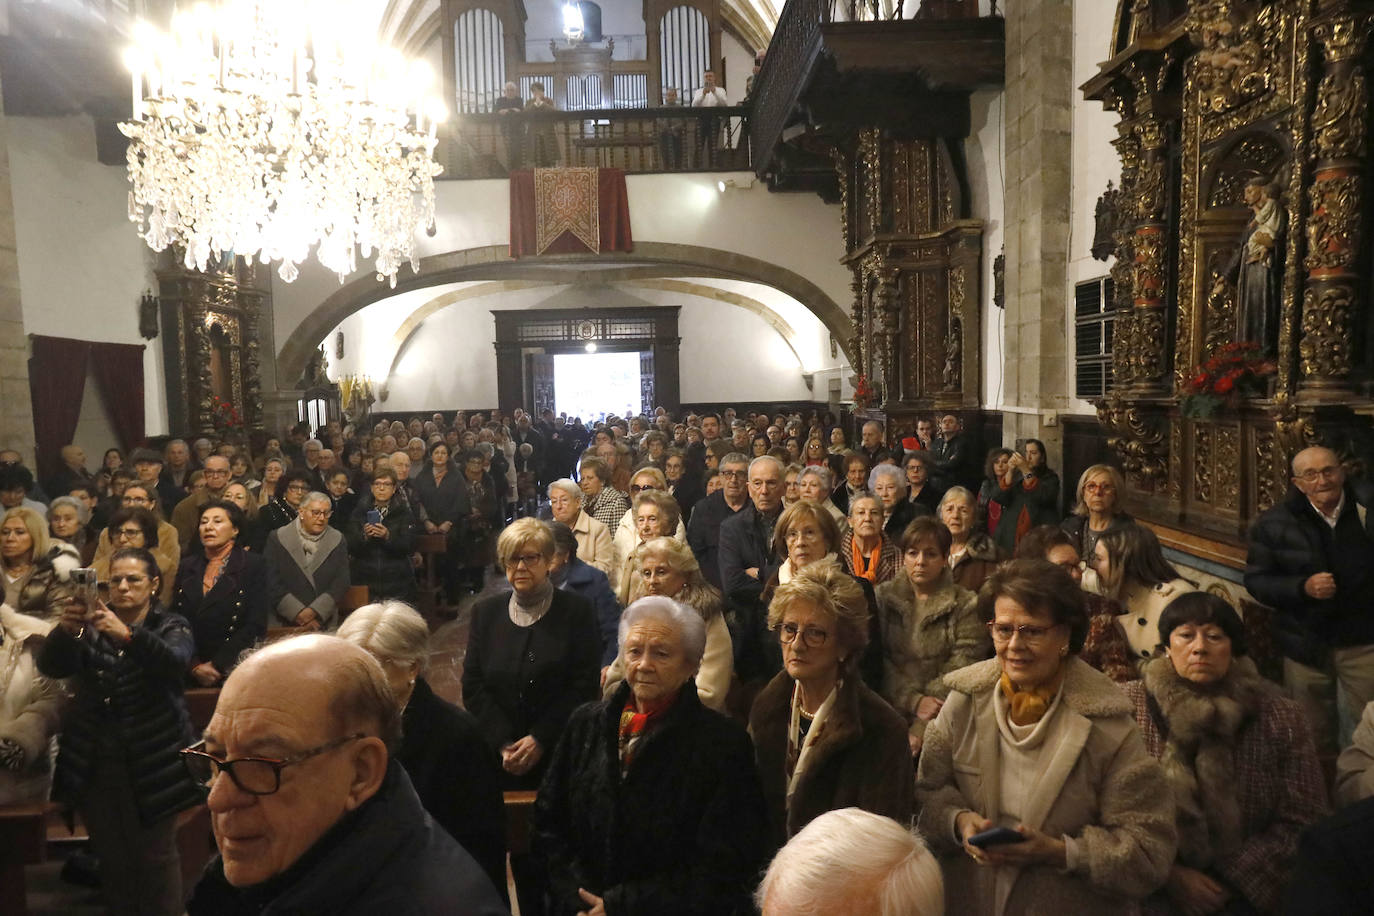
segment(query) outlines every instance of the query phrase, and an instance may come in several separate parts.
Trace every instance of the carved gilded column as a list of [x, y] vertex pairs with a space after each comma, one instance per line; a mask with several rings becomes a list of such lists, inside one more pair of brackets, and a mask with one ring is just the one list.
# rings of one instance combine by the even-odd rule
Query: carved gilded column
[[868, 358], [871, 354], [864, 323], [865, 312], [864, 293], [864, 272], [860, 266], [855, 265], [852, 269], [851, 288], [854, 297], [851, 317], [856, 336], [850, 340], [850, 351], [854, 354], [855, 362], [854, 368], [857, 374], [869, 374]]
[[1349, 382], [1355, 358], [1352, 345], [1361, 304], [1361, 285], [1357, 267], [1361, 245], [1362, 198], [1361, 161], [1366, 152], [1368, 98], [1365, 69], [1360, 60], [1368, 39], [1370, 19], [1347, 11], [1314, 26], [1313, 35], [1323, 52], [1324, 62], [1312, 124], [1314, 177], [1308, 192], [1306, 275], [1298, 351], [1300, 372], [1299, 399], [1303, 401], [1346, 401], [1352, 394]]
[[1167, 233], [1165, 210], [1166, 133], [1164, 124], [1156, 112], [1147, 112], [1138, 123], [1135, 132], [1139, 142], [1139, 169], [1134, 182], [1134, 214], [1136, 225], [1131, 235], [1133, 307], [1130, 325], [1132, 341], [1131, 367], [1132, 393], [1138, 396], [1162, 396], [1166, 394], [1164, 379], [1167, 368], [1167, 346], [1165, 307]]
[[900, 385], [897, 378], [899, 361], [897, 352], [899, 337], [899, 312], [897, 270], [883, 267], [878, 273], [874, 309], [874, 319], [882, 384], [883, 401], [887, 403], [897, 400]]

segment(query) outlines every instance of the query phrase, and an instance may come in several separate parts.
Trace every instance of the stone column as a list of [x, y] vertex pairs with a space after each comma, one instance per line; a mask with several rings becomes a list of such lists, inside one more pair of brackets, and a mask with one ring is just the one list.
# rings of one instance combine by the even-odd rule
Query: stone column
[[1066, 299], [1070, 294], [1067, 269], [1070, 214], [1073, 8], [1071, 0], [1021, 0], [1006, 7], [1005, 207], [1006, 283], [1003, 438], [1006, 443], [1031, 436], [1046, 441], [1051, 467], [1061, 464], [1057, 419], [1048, 427], [1045, 421], [1067, 406], [1068, 385]]
[[35, 436], [27, 365], [28, 347], [23, 317], [14, 213], [7, 148], [7, 132], [4, 112], [0, 109], [0, 447], [18, 450], [29, 468], [35, 467]]
[[1343, 403], [1352, 396], [1349, 379], [1354, 359], [1352, 344], [1357, 316], [1362, 310], [1358, 262], [1362, 246], [1363, 196], [1362, 175], [1366, 144], [1368, 97], [1365, 72], [1360, 60], [1368, 39], [1370, 19], [1345, 11], [1316, 25], [1312, 32], [1323, 53], [1324, 63], [1314, 114], [1313, 181], [1308, 190], [1306, 277], [1299, 339], [1299, 401]]

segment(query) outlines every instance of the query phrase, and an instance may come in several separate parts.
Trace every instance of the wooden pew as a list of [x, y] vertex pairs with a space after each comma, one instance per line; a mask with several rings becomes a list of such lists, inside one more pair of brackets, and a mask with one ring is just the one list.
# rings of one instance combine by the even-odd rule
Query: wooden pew
[[423, 579], [419, 587], [419, 603], [421, 612], [431, 616], [438, 616], [444, 589], [442, 578], [438, 574], [438, 564], [447, 551], [447, 536], [443, 534], [427, 534], [419, 534], [415, 539], [416, 549], [423, 557]]
[[506, 791], [504, 795], [506, 826], [506, 839], [508, 852], [512, 855], [530, 852], [532, 835], [531, 825], [533, 805], [537, 793], [533, 791]]
[[45, 861], [47, 836], [46, 821], [49, 812], [58, 808], [54, 802], [38, 802], [20, 805], [0, 806], [0, 913], [21, 916], [27, 914], [25, 866]]

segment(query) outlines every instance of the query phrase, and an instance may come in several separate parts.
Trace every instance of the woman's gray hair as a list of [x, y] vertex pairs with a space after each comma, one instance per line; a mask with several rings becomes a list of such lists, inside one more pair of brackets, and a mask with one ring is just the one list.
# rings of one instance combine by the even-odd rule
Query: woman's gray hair
[[817, 817], [792, 838], [774, 858], [756, 892], [755, 901], [760, 908], [768, 901], [768, 911], [783, 916], [826, 916], [837, 913], [863, 913], [872, 916], [939, 916], [944, 913], [944, 889], [940, 866], [920, 836], [887, 817], [852, 807], [829, 811]]
[[551, 498], [555, 489], [561, 490], [568, 494], [579, 506], [583, 502], [584, 495], [577, 482], [569, 478], [561, 478], [549, 484], [548, 489], [548, 494]]
[[352, 612], [341, 624], [335, 635], [366, 650], [384, 664], [390, 662], [404, 666], [417, 665], [420, 675], [427, 670], [429, 658], [429, 627], [419, 612], [403, 601], [387, 600], [361, 607]]
[[86, 505], [76, 498], [64, 494], [51, 500], [48, 510], [48, 518], [51, 519], [52, 510], [64, 506], [72, 507], [76, 510], [80, 524], [84, 526], [90, 522], [90, 512]]
[[672, 625], [680, 635], [685, 653], [694, 667], [699, 667], [704, 654], [706, 642], [706, 624], [699, 612], [687, 605], [663, 596], [646, 596], [631, 603], [621, 615], [618, 631], [618, 646], [623, 654], [625, 641], [630, 628], [641, 621], [653, 620]]
[[798, 481], [807, 476], [813, 476], [817, 478], [824, 489], [828, 491], [832, 490], [832, 476], [828, 467], [814, 465], [805, 467], [798, 476]]
[[312, 491], [303, 498], [298, 509], [303, 510], [309, 505], [314, 502], [325, 502], [332, 510], [333, 504], [333, 500], [328, 494], [318, 491]]
[[495, 453], [495, 446], [489, 442], [480, 442], [475, 446], [475, 450], [481, 453], [486, 461], [492, 459]]
[[884, 478], [891, 478], [901, 491], [909, 488], [909, 484], [902, 468], [891, 464], [879, 463], [873, 467], [870, 472], [867, 484], [869, 491], [875, 490], [877, 482]]
[[974, 505], [977, 505], [977, 499], [971, 491], [964, 487], [956, 485], [947, 490], [937, 506], [937, 514], [943, 511], [946, 504], [955, 498], [963, 499]]

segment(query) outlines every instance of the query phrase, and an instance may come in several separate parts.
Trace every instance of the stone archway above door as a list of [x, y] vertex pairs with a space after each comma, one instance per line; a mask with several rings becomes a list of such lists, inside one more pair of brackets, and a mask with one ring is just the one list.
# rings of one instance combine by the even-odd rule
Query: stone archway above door
[[629, 253], [548, 256], [535, 259], [510, 259], [506, 245], [497, 245], [461, 250], [422, 259], [419, 274], [401, 278], [394, 290], [365, 276], [344, 285], [314, 308], [287, 337], [277, 356], [277, 378], [296, 378], [321, 340], [345, 318], [370, 304], [398, 294], [442, 284], [478, 280], [528, 280], [569, 283], [592, 276], [602, 282], [687, 277], [702, 277], [748, 281], [768, 285], [792, 297], [814, 314], [853, 361], [847, 348], [855, 333], [849, 313], [812, 282], [791, 270], [736, 252], [691, 245], [645, 242]]

